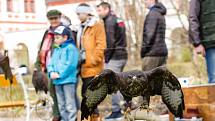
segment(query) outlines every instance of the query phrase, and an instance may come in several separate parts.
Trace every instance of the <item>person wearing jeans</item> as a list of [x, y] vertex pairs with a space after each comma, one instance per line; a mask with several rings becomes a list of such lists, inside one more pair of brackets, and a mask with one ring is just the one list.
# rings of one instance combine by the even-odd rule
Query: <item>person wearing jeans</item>
[[74, 43], [74, 40], [70, 39], [69, 35], [70, 36], [71, 36], [69, 28], [64, 26], [58, 26], [54, 31], [54, 40], [53, 51], [50, 59], [48, 62], [47, 71], [48, 69], [48, 75], [55, 87], [56, 94], [57, 98], [58, 106], [61, 118], [61, 121], [76, 121], [77, 117], [76, 93], [77, 74], [77, 69], [79, 56], [79, 52]]
[[[126, 48], [127, 47], [126, 36], [126, 28], [124, 23], [122, 19], [121, 19], [115, 15], [113, 13], [111, 10], [111, 6], [109, 3], [105, 2], [101, 2], [97, 7], [97, 11], [101, 19], [104, 21], [106, 34], [106, 39], [107, 47], [105, 51], [105, 69], [110, 69], [116, 72], [122, 72], [126, 64], [128, 56]], [[118, 92], [112, 95], [112, 113], [104, 119], [107, 120], [121, 120], [123, 116], [121, 112], [120, 102], [123, 100], [122, 96], [119, 91]]]
[[215, 4], [214, 0], [192, 0], [190, 1], [189, 20], [189, 39], [191, 43], [192, 43], [194, 47], [194, 51], [198, 54], [200, 54], [204, 57], [206, 58], [207, 67], [208, 77], [208, 83], [215, 83], [215, 16], [214, 10], [215, 12]]

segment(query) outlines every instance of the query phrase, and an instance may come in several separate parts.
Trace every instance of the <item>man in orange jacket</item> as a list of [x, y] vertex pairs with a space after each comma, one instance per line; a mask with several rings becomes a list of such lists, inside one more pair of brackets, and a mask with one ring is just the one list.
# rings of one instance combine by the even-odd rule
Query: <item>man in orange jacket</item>
[[[82, 97], [85, 98], [85, 93], [88, 86], [91, 80], [98, 74], [103, 70], [104, 62], [104, 50], [106, 47], [106, 38], [104, 24], [96, 19], [92, 14], [92, 8], [87, 4], [83, 3], [78, 6], [76, 11], [79, 18], [81, 22], [77, 35], [77, 46], [79, 47], [80, 51], [81, 72], [81, 77], [83, 82], [82, 89]], [[91, 116], [96, 118], [100, 115], [99, 114], [98, 110], [95, 110], [93, 115]]]

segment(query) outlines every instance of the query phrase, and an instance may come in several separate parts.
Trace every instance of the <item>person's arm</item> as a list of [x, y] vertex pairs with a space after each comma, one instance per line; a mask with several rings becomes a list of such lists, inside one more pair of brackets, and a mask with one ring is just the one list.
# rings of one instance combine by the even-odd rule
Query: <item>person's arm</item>
[[126, 30], [125, 23], [121, 20], [123, 19], [118, 18], [117, 20], [116, 29], [116, 39], [117, 41], [113, 44], [120, 45], [120, 47], [125, 47], [120, 49], [126, 49], [127, 44], [126, 39]]
[[190, 3], [189, 18], [189, 39], [190, 41], [194, 46], [195, 47], [199, 46], [201, 44], [200, 31], [200, 24], [199, 20], [200, 12], [200, 1], [198, 0], [191, 0]]
[[194, 45], [195, 49], [195, 52], [198, 54], [202, 54], [200, 55], [205, 56], [206, 52], [205, 53], [205, 49], [201, 42], [200, 31], [200, 23], [199, 19], [200, 15], [200, 1], [198, 0], [191, 0], [190, 3], [189, 18], [189, 38], [190, 42]]
[[110, 60], [111, 59], [116, 47], [115, 46], [116, 36], [115, 38], [116, 30], [116, 25], [117, 21], [116, 18], [112, 17], [114, 18], [111, 18], [111, 20], [108, 20], [106, 27], [106, 37], [107, 47], [105, 51], [105, 61], [107, 64]]
[[43, 43], [47, 34], [48, 34], [48, 30], [46, 30], [44, 34], [41, 42], [39, 48], [37, 55], [36, 62], [34, 64], [35, 68], [39, 71], [41, 71], [42, 70], [41, 65], [41, 61], [39, 55], [41, 49], [43, 45]]
[[57, 72], [59, 73], [59, 78], [62, 79], [63, 79], [67, 77], [71, 74], [71, 72], [75, 71], [77, 69], [79, 54], [77, 49], [72, 47], [73, 46], [70, 46], [67, 48], [66, 55], [63, 56], [66, 56], [67, 59], [65, 60], [67, 60], [66, 63], [67, 66], [64, 68], [63, 69], [61, 72]]
[[99, 23], [96, 25], [96, 30], [95, 37], [96, 45], [94, 55], [92, 58], [93, 58], [92, 61], [94, 65], [98, 65], [96, 64], [99, 63], [103, 61], [104, 57], [104, 50], [106, 47], [106, 35], [104, 25], [105, 24]]
[[150, 52], [150, 49], [152, 45], [154, 42], [155, 33], [157, 28], [158, 20], [159, 20], [158, 15], [156, 12], [152, 11], [151, 11], [147, 17], [144, 25], [143, 38], [143, 40], [141, 50], [141, 54], [143, 54], [143, 55], [147, 53], [149, 50]]

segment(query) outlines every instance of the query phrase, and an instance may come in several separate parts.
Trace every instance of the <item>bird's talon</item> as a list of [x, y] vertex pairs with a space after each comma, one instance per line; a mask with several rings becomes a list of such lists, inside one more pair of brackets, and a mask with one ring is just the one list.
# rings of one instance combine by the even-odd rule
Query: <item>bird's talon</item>
[[146, 110], [150, 107], [146, 105], [142, 105], [141, 107], [140, 105], [140, 110]]
[[147, 111], [147, 113], [152, 112], [154, 110], [152, 108], [148, 108]]
[[131, 109], [132, 108], [128, 107], [125, 112], [125, 116], [126, 115], [130, 114]]

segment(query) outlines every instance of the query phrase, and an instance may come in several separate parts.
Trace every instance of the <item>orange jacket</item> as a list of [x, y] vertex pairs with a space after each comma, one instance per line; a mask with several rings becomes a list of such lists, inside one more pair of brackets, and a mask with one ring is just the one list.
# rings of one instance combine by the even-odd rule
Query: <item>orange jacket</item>
[[96, 19], [95, 18], [91, 18], [87, 23], [84, 29], [83, 30], [82, 34], [80, 34], [82, 30], [83, 29], [79, 29], [77, 36], [78, 44], [82, 43], [81, 44], [82, 48], [84, 48], [86, 51], [86, 60], [84, 64], [82, 65], [81, 70], [81, 77], [84, 78], [92, 77], [98, 74], [103, 70], [104, 62], [104, 50], [106, 47], [106, 37], [105, 30], [103, 22], [96, 21]]

